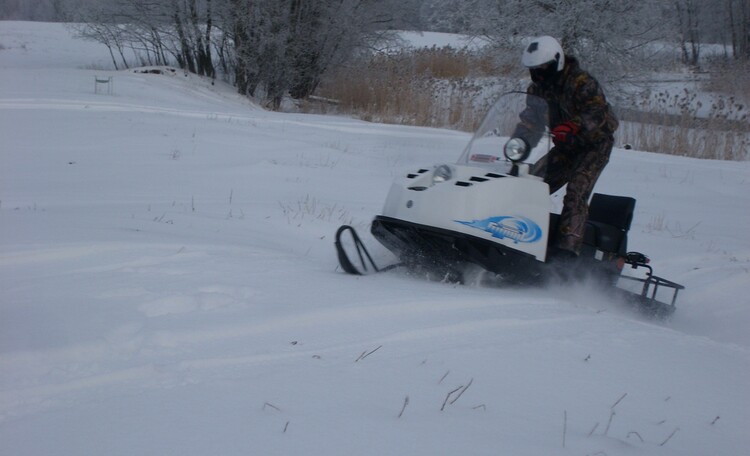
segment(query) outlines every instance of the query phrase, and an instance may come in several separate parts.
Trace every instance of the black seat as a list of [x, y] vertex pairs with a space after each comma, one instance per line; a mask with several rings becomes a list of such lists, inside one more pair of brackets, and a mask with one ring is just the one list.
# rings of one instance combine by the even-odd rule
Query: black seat
[[585, 242], [593, 245], [600, 250], [624, 255], [627, 250], [627, 233], [631, 225], [636, 202], [635, 198], [594, 193], [589, 206], [589, 213], [587, 230], [585, 238]]

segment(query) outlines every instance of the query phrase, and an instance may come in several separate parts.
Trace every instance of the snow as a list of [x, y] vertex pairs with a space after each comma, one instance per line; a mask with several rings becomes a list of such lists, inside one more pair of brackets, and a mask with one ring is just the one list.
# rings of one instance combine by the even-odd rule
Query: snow
[[[457, 159], [469, 135], [454, 131], [373, 124], [341, 117], [267, 112], [235, 94], [230, 87], [178, 72], [159, 75], [107, 70], [107, 49], [75, 39], [60, 25], [0, 21], [0, 454], [284, 455], [483, 454], [540, 455], [740, 455], [749, 449], [750, 375], [750, 163], [698, 160], [617, 149], [596, 188], [600, 192], [635, 196], [638, 201], [629, 247], [648, 253], [658, 274], [687, 286], [670, 321], [647, 321], [586, 284], [535, 289], [451, 285], [393, 273], [356, 278], [339, 272], [331, 238], [341, 223], [354, 224], [382, 264], [389, 256], [366, 232], [370, 220], [381, 208], [393, 177], [411, 168]], [[114, 95], [94, 94], [94, 77], [114, 77]]]

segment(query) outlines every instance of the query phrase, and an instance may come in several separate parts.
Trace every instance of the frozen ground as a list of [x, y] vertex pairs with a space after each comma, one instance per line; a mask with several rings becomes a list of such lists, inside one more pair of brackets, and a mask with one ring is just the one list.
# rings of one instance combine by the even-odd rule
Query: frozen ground
[[[750, 162], [703, 161], [617, 149], [596, 191], [634, 196], [639, 201], [629, 245], [650, 255], [659, 274], [686, 285], [673, 318], [666, 322], [646, 321], [587, 286], [546, 289], [503, 289], [437, 283], [393, 273], [354, 279], [337, 270], [332, 237], [339, 224], [352, 222], [362, 233], [383, 203], [392, 178], [407, 169], [456, 159], [469, 136], [453, 131], [378, 125], [343, 118], [266, 112], [234, 94], [231, 88], [182, 74], [160, 75], [94, 70], [109, 65], [105, 48], [73, 40], [61, 25], [0, 21], [0, 391], [0, 455], [138, 454], [143, 455], [436, 455], [743, 455], [750, 446], [750, 331]], [[94, 77], [114, 77], [114, 95], [94, 94]], [[364, 240], [383, 258], [370, 236]]]

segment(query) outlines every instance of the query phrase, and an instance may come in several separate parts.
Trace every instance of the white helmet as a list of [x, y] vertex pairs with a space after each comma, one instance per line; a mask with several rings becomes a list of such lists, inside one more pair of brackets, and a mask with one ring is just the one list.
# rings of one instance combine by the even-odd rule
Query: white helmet
[[559, 42], [554, 38], [550, 36], [540, 36], [532, 40], [524, 52], [522, 58], [522, 64], [528, 68], [533, 68], [551, 62], [557, 62], [557, 71], [562, 71], [564, 64], [564, 55], [563, 50]]

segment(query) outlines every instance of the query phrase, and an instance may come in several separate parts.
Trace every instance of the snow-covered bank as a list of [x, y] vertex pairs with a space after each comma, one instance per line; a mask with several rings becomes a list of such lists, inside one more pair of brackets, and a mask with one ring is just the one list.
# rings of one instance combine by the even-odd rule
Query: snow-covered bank
[[[107, 57], [106, 49], [71, 40], [62, 25], [0, 22], [0, 383], [0, 454], [172, 454], [176, 455], [319, 454], [472, 454], [741, 455], [750, 445], [745, 429], [750, 421], [750, 337], [746, 329], [750, 320], [750, 163], [703, 161], [617, 149], [596, 191], [634, 196], [638, 200], [630, 247], [650, 254], [658, 273], [686, 285], [672, 321], [647, 322], [586, 287], [539, 290], [446, 285], [397, 274], [353, 278], [337, 272], [331, 236], [342, 222], [364, 227], [381, 208], [392, 177], [411, 167], [456, 160], [469, 135], [452, 131], [371, 124], [344, 118], [267, 112], [236, 96], [230, 88], [192, 77], [84, 69]], [[114, 95], [94, 94], [94, 76], [113, 76]], [[461, 386], [465, 394], [443, 406], [449, 393]]]

